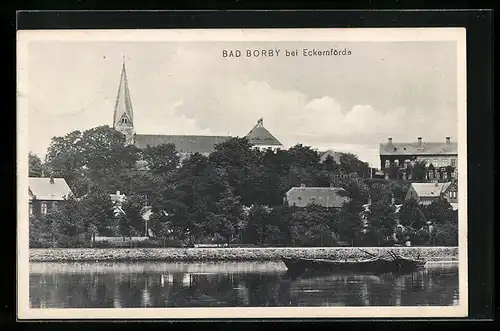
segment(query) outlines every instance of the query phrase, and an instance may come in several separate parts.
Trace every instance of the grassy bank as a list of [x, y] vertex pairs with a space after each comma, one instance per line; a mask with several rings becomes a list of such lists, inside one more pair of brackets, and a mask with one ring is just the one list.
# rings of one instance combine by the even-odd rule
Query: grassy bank
[[[62, 249], [30, 249], [30, 261], [35, 262], [97, 261], [101, 262], [110, 261], [153, 261], [176, 262], [215, 261], [275, 261], [283, 257], [319, 258], [324, 259], [342, 259], [361, 258], [369, 256], [357, 248], [345, 247], [334, 247], [330, 248], [177, 248], [155, 249]], [[394, 248], [378, 247], [371, 247], [362, 249], [374, 254], [381, 254], [390, 250], [403, 256], [415, 258], [419, 256], [430, 261], [458, 261], [458, 247], [398, 247]]]

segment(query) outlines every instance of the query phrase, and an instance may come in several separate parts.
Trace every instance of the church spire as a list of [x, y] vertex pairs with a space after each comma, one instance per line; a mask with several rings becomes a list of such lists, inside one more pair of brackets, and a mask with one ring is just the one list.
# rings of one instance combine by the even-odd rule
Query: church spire
[[124, 54], [123, 57], [121, 74], [117, 97], [114, 110], [113, 127], [118, 131], [122, 132], [126, 136], [126, 140], [127, 144], [132, 144], [134, 135], [133, 113], [133, 109], [130, 96], [126, 71], [125, 60]]

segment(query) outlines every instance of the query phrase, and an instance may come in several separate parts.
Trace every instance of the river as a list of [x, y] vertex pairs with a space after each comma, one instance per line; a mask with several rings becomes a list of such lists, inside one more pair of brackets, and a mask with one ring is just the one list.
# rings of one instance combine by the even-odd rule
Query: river
[[379, 277], [371, 275], [332, 275], [291, 279], [285, 275], [286, 267], [280, 262], [178, 263], [139, 262], [127, 263], [30, 263], [30, 307], [35, 308], [91, 308], [198, 307], [335, 306], [445, 306], [458, 305], [458, 263], [429, 263], [425, 269], [406, 275], [384, 275]]

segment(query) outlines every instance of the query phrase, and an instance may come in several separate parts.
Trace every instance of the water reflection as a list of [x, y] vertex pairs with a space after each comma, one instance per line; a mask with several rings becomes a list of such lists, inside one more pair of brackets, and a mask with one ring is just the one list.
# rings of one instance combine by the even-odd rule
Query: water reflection
[[436, 264], [414, 273], [405, 275], [330, 275], [293, 278], [287, 277], [285, 265], [278, 263], [219, 263], [197, 264], [139, 263], [31, 263], [30, 268], [30, 305], [35, 308], [101, 308], [162, 307], [219, 307], [242, 306], [256, 307], [287, 306], [437, 306], [458, 305], [458, 268], [456, 264]]

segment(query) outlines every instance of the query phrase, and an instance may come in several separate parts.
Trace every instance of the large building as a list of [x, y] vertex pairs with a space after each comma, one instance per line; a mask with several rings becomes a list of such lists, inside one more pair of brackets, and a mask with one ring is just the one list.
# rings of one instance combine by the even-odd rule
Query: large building
[[[194, 153], [199, 153], [206, 156], [214, 150], [215, 145], [222, 143], [232, 138], [231, 136], [182, 135], [139, 134], [135, 132], [134, 123], [134, 113], [128, 83], [126, 71], [125, 62], [123, 62], [120, 81], [114, 111], [113, 124], [113, 128], [125, 135], [127, 144], [132, 144], [142, 149], [149, 147], [155, 147], [162, 144], [174, 144], [182, 159]], [[282, 149], [283, 145], [264, 127], [262, 117], [250, 132], [246, 136], [251, 144], [256, 148], [263, 150], [271, 149], [273, 150]]]
[[[392, 138], [388, 138], [387, 143], [381, 143], [379, 152], [381, 164], [381, 170], [388, 173], [390, 168], [396, 168], [401, 170], [409, 168], [409, 165], [413, 165], [417, 162], [424, 162], [427, 170], [426, 179], [448, 179], [449, 176], [456, 177], [458, 153], [457, 142], [452, 142], [450, 137], [446, 137], [443, 142], [423, 142], [422, 137], [418, 137], [416, 142], [393, 142]], [[411, 177], [411, 173], [402, 171], [404, 177]], [[404, 179], [411, 179], [409, 178], [401, 178]]]

